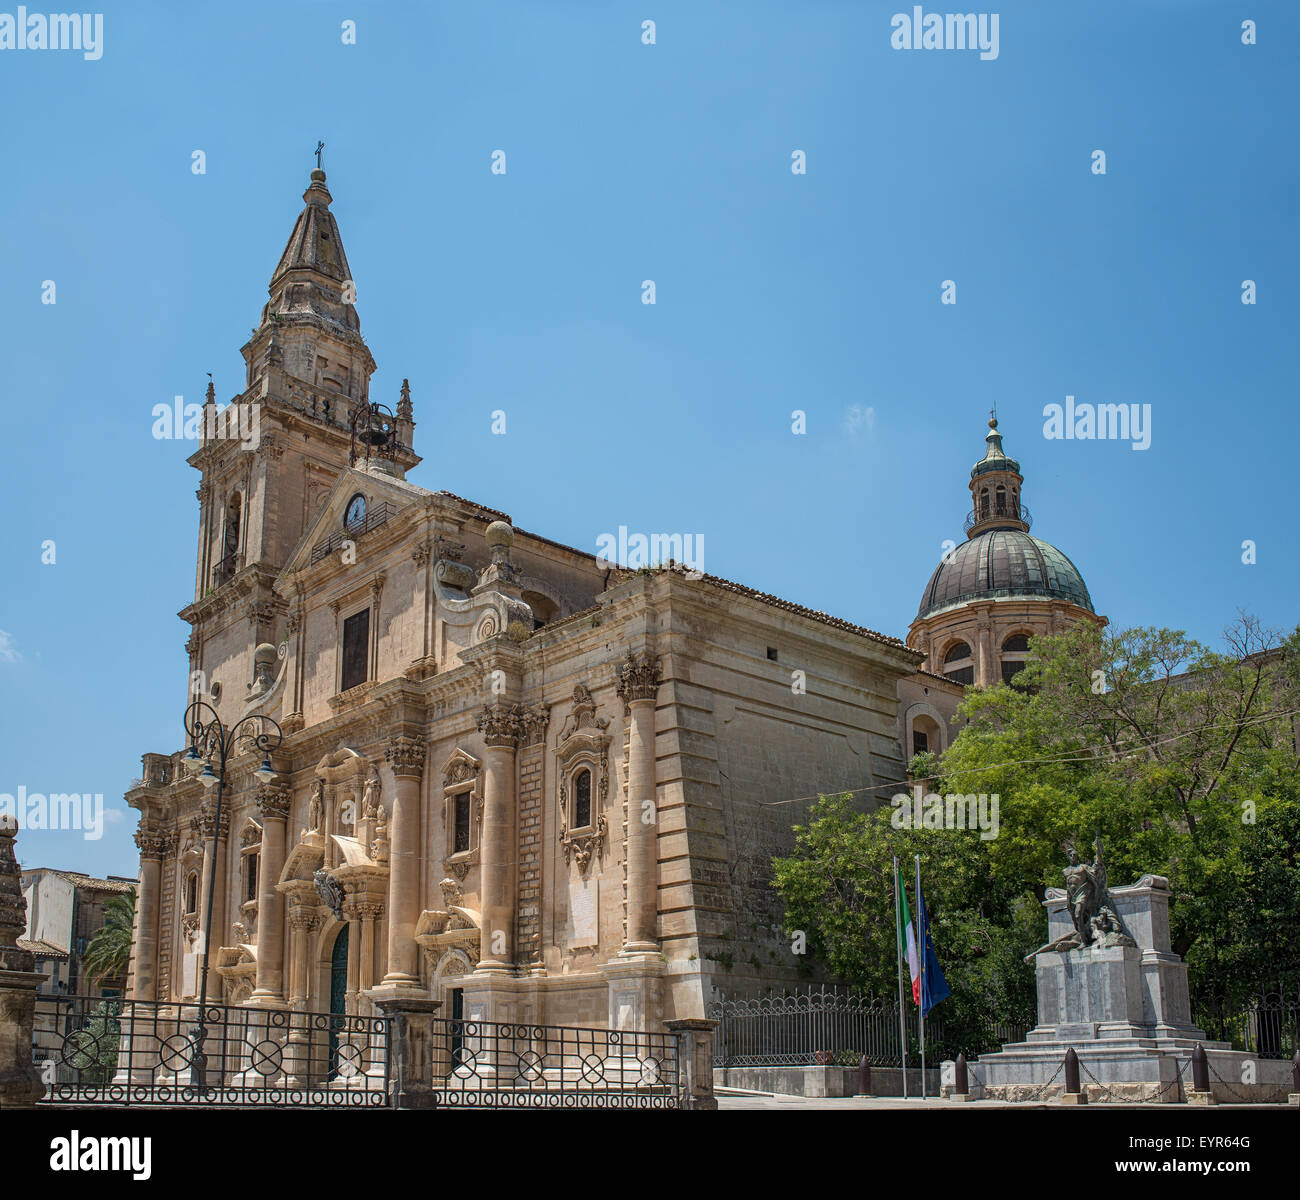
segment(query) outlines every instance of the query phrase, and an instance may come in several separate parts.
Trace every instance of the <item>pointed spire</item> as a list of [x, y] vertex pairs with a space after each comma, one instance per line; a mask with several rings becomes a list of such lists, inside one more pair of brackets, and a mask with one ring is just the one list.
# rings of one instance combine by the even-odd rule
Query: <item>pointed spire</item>
[[297, 220], [271, 280], [271, 291], [275, 291], [289, 273], [310, 272], [340, 283], [352, 280], [337, 223], [330, 209], [333, 197], [326, 186], [326, 174], [321, 168], [310, 171], [310, 183], [303, 195], [304, 207]]

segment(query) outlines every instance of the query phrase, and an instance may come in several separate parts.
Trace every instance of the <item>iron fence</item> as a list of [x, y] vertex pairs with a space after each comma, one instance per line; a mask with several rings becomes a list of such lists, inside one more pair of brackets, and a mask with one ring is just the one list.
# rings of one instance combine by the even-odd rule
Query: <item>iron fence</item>
[[1201, 1009], [1195, 1014], [1194, 1024], [1204, 1029], [1209, 1038], [1230, 1042], [1233, 1049], [1248, 1052], [1260, 1058], [1292, 1059], [1300, 1047], [1300, 998], [1271, 993], [1235, 1012]]
[[[857, 1065], [864, 1054], [871, 1066], [901, 1067], [905, 1044], [909, 1066], [920, 1062], [920, 1045], [915, 1008], [906, 1009], [901, 1027], [898, 1004], [828, 987], [804, 991], [749, 999], [718, 999], [709, 1007], [708, 1016], [719, 1022], [714, 1041], [714, 1064], [728, 1067], [825, 1064]], [[975, 1044], [949, 1045], [942, 1015], [935, 1013], [926, 1021], [926, 1058], [935, 1063], [964, 1051], [968, 1057], [1025, 1037], [1029, 1025], [1013, 1022], [990, 1022]]]
[[434, 1020], [432, 1088], [439, 1105], [472, 1108], [677, 1108], [682, 1101], [676, 1038], [673, 1034], [450, 1019]]
[[44, 1104], [369, 1107], [389, 1104], [389, 1024], [386, 1018], [206, 1004], [152, 1002], [77, 996], [37, 996], [32, 1056], [47, 1086]]

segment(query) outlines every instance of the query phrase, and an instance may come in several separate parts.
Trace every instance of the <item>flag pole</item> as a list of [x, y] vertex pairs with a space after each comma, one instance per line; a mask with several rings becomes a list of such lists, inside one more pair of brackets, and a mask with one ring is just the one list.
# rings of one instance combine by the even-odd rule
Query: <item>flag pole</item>
[[914, 856], [915, 866], [915, 882], [917, 902], [916, 925], [917, 952], [919, 961], [920, 985], [920, 1002], [918, 1006], [920, 1042], [921, 1082], [921, 1099], [926, 1098], [925, 1057], [925, 1037], [926, 955], [927, 920], [921, 885], [919, 853]]
[[893, 874], [897, 956], [899, 1012], [903, 1099], [908, 1099], [906, 1039], [903, 970], [903, 956], [904, 952], [899, 894], [900, 882], [899, 862], [896, 854], [893, 858]]

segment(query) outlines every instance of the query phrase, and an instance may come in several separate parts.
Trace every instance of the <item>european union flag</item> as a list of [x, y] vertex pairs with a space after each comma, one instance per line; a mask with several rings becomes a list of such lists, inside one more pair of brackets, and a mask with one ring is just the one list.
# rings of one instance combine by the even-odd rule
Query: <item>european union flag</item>
[[920, 884], [918, 872], [917, 891], [918, 909], [917, 918], [922, 937], [921, 996], [920, 1004], [923, 1017], [928, 1015], [931, 1009], [951, 994], [951, 990], [947, 984], [932, 944], [927, 907]]

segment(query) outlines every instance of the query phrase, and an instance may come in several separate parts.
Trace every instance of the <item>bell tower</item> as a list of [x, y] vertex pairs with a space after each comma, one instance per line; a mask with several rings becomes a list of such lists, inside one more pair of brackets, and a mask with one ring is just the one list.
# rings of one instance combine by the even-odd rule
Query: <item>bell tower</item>
[[[320, 163], [311, 172], [302, 207], [272, 275], [259, 322], [241, 351], [246, 371], [244, 390], [218, 411], [214, 385], [208, 383], [199, 447], [187, 461], [200, 472], [200, 522], [194, 602], [180, 614], [195, 627], [189, 644], [192, 672], [245, 674], [237, 660], [262, 642], [276, 643], [285, 634], [285, 602], [273, 592], [274, 581], [342, 473], [357, 462], [359, 445], [367, 457], [381, 450], [384, 469], [400, 478], [421, 460], [410, 446], [415, 425], [408, 384], [404, 382], [395, 417], [370, 400], [370, 382], [377, 365], [363, 338], [355, 305], [357, 293]], [[234, 611], [247, 615], [247, 622], [231, 619]]]

